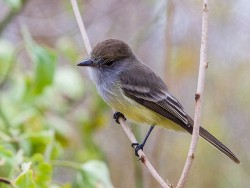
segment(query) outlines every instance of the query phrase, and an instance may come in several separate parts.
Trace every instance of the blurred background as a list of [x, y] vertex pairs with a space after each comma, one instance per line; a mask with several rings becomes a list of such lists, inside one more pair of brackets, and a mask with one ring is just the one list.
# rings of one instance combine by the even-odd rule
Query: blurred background
[[[114, 122], [111, 109], [104, 103], [97, 93], [94, 84], [90, 81], [86, 69], [75, 66], [79, 62], [88, 57], [69, 1], [17, 0], [0, 0], [0, 176], [18, 187], [106, 188], [116, 187], [123, 188], [158, 188], [158, 184], [134, 155], [130, 143], [119, 125]], [[186, 187], [222, 188], [226, 187], [237, 188], [249, 187], [250, 179], [250, 98], [250, 2], [245, 0], [233, 1], [209, 1], [209, 65], [207, 71], [202, 121], [202, 125], [233, 151], [242, 162], [239, 166], [205, 142], [200, 138], [195, 160]], [[201, 25], [202, 1], [192, 0], [187, 1], [173, 0], [147, 0], [143, 1], [115, 0], [106, 1], [96, 0], [78, 1], [79, 5], [92, 46], [105, 39], [112, 38], [122, 39], [130, 45], [139, 58], [162, 77], [172, 93], [176, 96], [190, 115], [194, 115], [194, 96], [197, 86]], [[191, 138], [189, 134], [172, 132], [159, 127], [154, 130], [144, 150], [150, 160], [161, 176], [176, 185], [183, 169]], [[137, 138], [141, 141], [149, 127], [133, 125], [131, 126]], [[10, 187], [4, 183], [0, 183], [0, 187]]]

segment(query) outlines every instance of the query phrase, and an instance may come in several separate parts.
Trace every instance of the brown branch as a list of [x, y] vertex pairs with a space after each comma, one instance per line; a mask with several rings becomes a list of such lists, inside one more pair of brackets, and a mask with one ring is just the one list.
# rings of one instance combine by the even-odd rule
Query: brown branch
[[[71, 2], [73, 9], [74, 13], [76, 17], [77, 22], [80, 29], [83, 40], [88, 53], [89, 55], [91, 52], [91, 48], [88, 36], [85, 29], [80, 13], [78, 8], [77, 1], [75, 0], [71, 0]], [[138, 152], [140, 159], [140, 160], [148, 169], [151, 174], [160, 185], [164, 188], [168, 188], [172, 187], [172, 185], [168, 185], [160, 176], [151, 164], [142, 150], [139, 150]], [[122, 118], [119, 118], [120, 125], [121, 125], [124, 131], [128, 137], [132, 144], [133, 143], [138, 143], [131, 129], [127, 126]]]
[[200, 62], [198, 80], [197, 88], [197, 92], [195, 96], [195, 102], [196, 100], [195, 109], [194, 124], [192, 138], [187, 158], [182, 174], [179, 181], [177, 185], [177, 188], [183, 188], [185, 184], [188, 177], [189, 171], [190, 173], [191, 166], [195, 156], [195, 151], [197, 146], [199, 135], [199, 131], [201, 123], [201, 113], [203, 97], [205, 81], [205, 75], [207, 67], [207, 51], [208, 21], [208, 0], [203, 0], [202, 24], [201, 44], [200, 51]]
[[[3, 184], [12, 185], [12, 182], [9, 180], [5, 178], [0, 177], [0, 184], [3, 183]], [[0, 185], [0, 187], [1, 187], [1, 186]]]
[[71, 4], [72, 4], [73, 11], [75, 15], [77, 22], [78, 25], [81, 33], [82, 38], [86, 48], [88, 54], [90, 54], [92, 49], [91, 48], [90, 42], [85, 28], [81, 15], [79, 10], [78, 5], [76, 0], [71, 0]]
[[[164, 188], [169, 188], [173, 187], [173, 185], [169, 183], [169, 180], [167, 184], [160, 176], [151, 164], [142, 150], [139, 150], [138, 153], [140, 160], [148, 169], [151, 174], [160, 185]], [[133, 143], [138, 143], [131, 129], [127, 126], [122, 118], [119, 118], [119, 121], [124, 131], [128, 137], [132, 144]]]

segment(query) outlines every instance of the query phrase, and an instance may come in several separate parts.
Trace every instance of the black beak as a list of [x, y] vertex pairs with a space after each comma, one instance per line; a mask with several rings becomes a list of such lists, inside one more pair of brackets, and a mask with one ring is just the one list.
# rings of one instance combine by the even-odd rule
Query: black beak
[[88, 60], [84, 60], [84, 61], [77, 64], [77, 66], [93, 66], [94, 65], [92, 60], [90, 59], [86, 59]]

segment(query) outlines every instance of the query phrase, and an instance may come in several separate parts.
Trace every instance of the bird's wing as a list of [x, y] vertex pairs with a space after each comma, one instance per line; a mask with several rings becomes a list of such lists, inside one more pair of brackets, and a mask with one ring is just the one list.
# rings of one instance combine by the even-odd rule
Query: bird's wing
[[139, 68], [140, 71], [135, 71], [139, 69], [137, 69], [132, 70], [128, 71], [124, 71], [120, 73], [119, 78], [121, 83], [121, 87], [124, 94], [126, 96], [140, 104], [161, 115], [171, 120], [177, 124], [180, 125], [189, 132], [192, 131], [187, 127], [190, 127], [189, 122], [189, 116], [184, 112], [183, 108], [176, 98], [171, 95], [168, 91], [167, 87], [161, 79], [161, 78], [156, 75], [152, 70], [145, 66], [140, 66]]
[[[193, 130], [193, 121], [191, 117], [184, 112], [183, 108], [179, 102], [169, 93], [167, 88], [163, 81], [146, 66], [139, 67], [139, 68], [127, 71], [123, 71], [119, 76], [122, 90], [124, 95], [140, 104], [157, 113], [171, 120], [182, 127], [184, 129], [191, 134]], [[231, 159], [237, 163], [240, 163], [239, 159], [224, 145], [206, 130], [200, 126], [200, 135], [206, 140], [226, 155]]]

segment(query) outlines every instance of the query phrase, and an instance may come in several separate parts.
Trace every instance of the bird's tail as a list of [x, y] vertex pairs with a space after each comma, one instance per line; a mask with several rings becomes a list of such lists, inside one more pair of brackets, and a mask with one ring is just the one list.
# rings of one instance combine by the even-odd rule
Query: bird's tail
[[200, 129], [199, 133], [201, 137], [202, 137], [211, 144], [219, 150], [230, 158], [230, 159], [239, 164], [240, 162], [238, 158], [224, 145], [217, 139], [206, 130], [204, 128], [200, 127]]
[[[235, 156], [233, 152], [232, 152], [223, 144], [211, 134], [206, 130], [202, 127], [200, 127], [199, 135], [212, 145], [223, 153], [227, 156], [232, 160], [238, 164], [240, 163], [239, 159]], [[193, 131], [194, 120], [189, 116], [188, 117], [188, 121], [191, 126], [187, 127], [188, 126], [183, 126], [183, 128], [187, 130], [191, 135]]]

